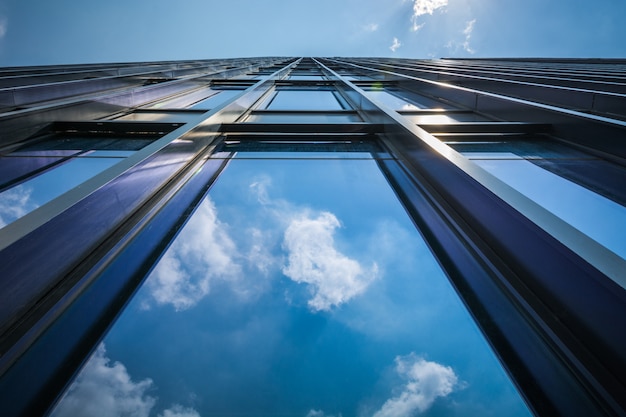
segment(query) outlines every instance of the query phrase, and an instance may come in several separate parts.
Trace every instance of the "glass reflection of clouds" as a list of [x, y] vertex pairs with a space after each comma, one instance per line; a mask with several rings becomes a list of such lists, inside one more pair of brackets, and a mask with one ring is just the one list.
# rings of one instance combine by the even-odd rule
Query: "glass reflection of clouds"
[[122, 158], [93, 158], [85, 159], [77, 158], [8, 189], [0, 193], [0, 227], [7, 225], [82, 183], [120, 161]]
[[[148, 416], [198, 415], [369, 416], [383, 417], [488, 415], [527, 416], [529, 412], [379, 170], [373, 159], [273, 159], [270, 152], [259, 159], [241, 157], [230, 163], [106, 337], [106, 355], [102, 346], [93, 356], [56, 409], [56, 417], [82, 401], [105, 401], [82, 394], [96, 367], [101, 374], [117, 372], [132, 396], [132, 404], [143, 405]], [[108, 398], [128, 398], [113, 395], [111, 386], [101, 393]]]

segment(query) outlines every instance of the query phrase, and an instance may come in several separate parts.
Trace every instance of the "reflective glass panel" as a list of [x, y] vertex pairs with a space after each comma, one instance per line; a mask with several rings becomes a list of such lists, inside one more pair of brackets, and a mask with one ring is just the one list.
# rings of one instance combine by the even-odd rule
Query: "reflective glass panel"
[[361, 118], [356, 114], [352, 114], [304, 113], [263, 113], [261, 114], [251, 114], [246, 120], [246, 122], [267, 123], [339, 123], [362, 122]]
[[215, 94], [215, 90], [209, 88], [205, 88], [194, 92], [182, 94], [172, 98], [162, 100], [156, 103], [147, 105], [146, 108], [153, 109], [165, 108], [178, 109], [186, 108], [198, 101], [213, 95]]
[[463, 122], [486, 121], [486, 118], [471, 112], [466, 113], [457, 113], [435, 114], [403, 114], [404, 117], [417, 124], [442, 124], [459, 122]]
[[168, 112], [166, 111], [153, 111], [149, 112], [143, 111], [145, 112], [134, 112], [120, 117], [115, 120], [147, 121], [164, 122], [180, 122], [182, 123], [190, 121], [194, 121], [198, 119], [199, 114], [195, 112], [173, 111]]
[[361, 159], [325, 158], [326, 152], [310, 159], [276, 159], [273, 152], [254, 154], [246, 151], [231, 161], [75, 380], [52, 414], [56, 417], [75, 416], [92, 409], [96, 415], [208, 416], [215, 415], [261, 416], [469, 416], [528, 416], [529, 412], [385, 179], [368, 152], [357, 154]]
[[574, 227], [626, 260], [626, 207], [619, 204], [582, 186], [553, 173], [513, 153], [500, 152], [492, 154], [481, 153], [474, 155], [470, 153], [464, 153], [477, 164], [493, 175]]
[[379, 101], [396, 111], [406, 111], [424, 109], [441, 109], [452, 108], [435, 100], [409, 92], [402, 92], [394, 90], [375, 90], [367, 89], [366, 94], [374, 99]]
[[122, 158], [76, 158], [44, 173], [0, 193], [0, 228], [16, 220], [101, 172], [118, 162]]
[[288, 77], [288, 79], [293, 80], [322, 80], [326, 78], [320, 75], [292, 75]]
[[267, 110], [341, 110], [343, 108], [332, 91], [322, 90], [282, 90], [277, 92], [267, 106]]
[[242, 92], [244, 90], [221, 90], [219, 93], [197, 103], [190, 107], [190, 109], [203, 110], [209, 110], [214, 108], [230, 100], [234, 97]]

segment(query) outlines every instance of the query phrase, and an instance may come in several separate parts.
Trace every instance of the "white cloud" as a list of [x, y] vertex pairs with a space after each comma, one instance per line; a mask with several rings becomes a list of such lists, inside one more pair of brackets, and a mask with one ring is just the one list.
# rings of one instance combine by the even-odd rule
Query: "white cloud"
[[124, 365], [119, 362], [111, 362], [106, 355], [105, 346], [101, 344], [85, 366], [52, 413], [51, 417], [71, 417], [90, 416], [111, 417], [124, 416], [147, 417], [154, 406], [156, 399], [145, 394], [153, 385], [151, 378], [136, 382], [132, 381]]
[[417, 21], [419, 17], [427, 14], [432, 15], [435, 10], [443, 8], [448, 5], [448, 0], [414, 0], [413, 5], [413, 13], [411, 19], [413, 24], [411, 30], [416, 31], [422, 28], [424, 23], [418, 25]]
[[470, 41], [472, 33], [476, 22], [476, 18], [472, 20], [467, 22], [466, 27], [463, 32], [464, 36], [465, 34], [465, 39], [463, 43], [463, 49], [468, 52], [472, 54], [476, 52], [470, 47]]
[[377, 275], [377, 266], [375, 262], [370, 270], [365, 269], [356, 261], [349, 258], [335, 249], [333, 235], [335, 230], [340, 226], [340, 222], [332, 213], [323, 212], [316, 218], [310, 218], [306, 213], [291, 221], [284, 234], [284, 247], [288, 253], [288, 265], [283, 268], [283, 273], [295, 282], [308, 284], [313, 297], [308, 303], [313, 311], [330, 310], [333, 306], [337, 306], [364, 292]]
[[211, 284], [216, 280], [229, 278], [234, 279], [239, 275], [240, 267], [232, 258], [232, 254], [236, 253], [235, 245], [226, 232], [225, 227], [218, 219], [216, 209], [213, 203], [209, 198], [205, 198], [189, 221], [154, 269], [147, 281], [152, 296], [158, 304], [170, 304], [178, 311], [188, 309], [196, 304], [210, 292]]
[[431, 361], [427, 361], [412, 353], [406, 356], [399, 356], [395, 358], [397, 374], [407, 381], [401, 388], [400, 394], [386, 401], [373, 417], [410, 417], [417, 412], [421, 413], [429, 409], [437, 398], [449, 395], [457, 385], [458, 379], [452, 368]]
[[159, 413], [158, 417], [200, 417], [200, 415], [195, 409], [182, 407], [181, 405], [175, 404], [170, 408], [165, 410], [161, 413]]
[[378, 30], [379, 26], [377, 23], [371, 23], [365, 26], [365, 30], [369, 32], [374, 32]]
[[432, 15], [434, 11], [440, 8], [447, 6], [449, 0], [414, 0], [413, 9], [413, 16], [418, 17], [423, 15], [428, 14]]
[[32, 188], [24, 185], [19, 185], [0, 193], [0, 227], [3, 227], [38, 207], [38, 205], [31, 201], [31, 197], [33, 190]]
[[394, 36], [393, 41], [392, 45], [388, 48], [393, 52], [394, 52], [402, 45], [399, 40], [395, 37]]

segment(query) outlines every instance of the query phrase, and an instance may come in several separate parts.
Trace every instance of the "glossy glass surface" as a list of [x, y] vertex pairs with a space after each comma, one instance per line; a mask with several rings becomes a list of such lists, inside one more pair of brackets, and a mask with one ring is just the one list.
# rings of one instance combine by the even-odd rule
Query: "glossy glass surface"
[[324, 76], [320, 75], [291, 75], [287, 78], [290, 80], [324, 80], [325, 78]]
[[459, 122], [463, 122], [486, 121], [487, 119], [477, 114], [470, 112], [466, 113], [457, 113], [435, 114], [403, 114], [404, 117], [417, 124], [442, 124]]
[[259, 123], [293, 123], [297, 124], [302, 123], [341, 123], [362, 122], [361, 118], [356, 114], [347, 114], [301, 113], [263, 113], [259, 114], [251, 114], [246, 120], [246, 122]]
[[625, 207], [586, 188], [551, 172], [513, 153], [500, 152], [496, 153], [479, 153], [475, 154], [468, 152], [464, 154], [471, 158], [477, 164], [496, 177], [599, 243], [626, 260], [626, 207]]
[[118, 162], [122, 158], [108, 158], [76, 158], [43, 173], [29, 180], [8, 189], [0, 193], [0, 228], [16, 220], [101, 172]]
[[191, 112], [187, 113], [182, 111], [152, 111], [150, 112], [145, 111], [141, 112], [134, 112], [115, 119], [118, 120], [143, 121], [168, 122], [178, 122], [182, 123], [198, 119], [199, 114], [195, 112]]
[[[120, 138], [58, 135], [50, 137], [32, 144], [22, 147], [3, 158], [8, 168], [14, 167], [19, 176], [3, 175], [4, 171], [0, 168], [0, 187], [3, 183], [7, 188], [0, 193], [0, 228], [20, 218], [101, 172], [138, 150], [153, 142], [153, 138]], [[43, 170], [47, 165], [38, 165], [48, 161], [56, 162], [56, 164], [48, 164], [48, 169]], [[64, 155], [65, 159], [57, 158]]]
[[259, 108], [265, 108], [269, 110], [343, 110], [342, 106], [333, 92], [326, 90], [281, 90], [276, 92], [271, 101], [265, 103]]
[[193, 104], [210, 96], [216, 94], [215, 90], [208, 88], [204, 88], [190, 93], [179, 95], [147, 105], [146, 108], [151, 109], [164, 109], [168, 108], [173, 109], [181, 109], [186, 108]]
[[230, 100], [234, 97], [242, 92], [244, 90], [236, 90], [221, 90], [216, 94], [191, 106], [190, 109], [201, 110], [209, 110], [218, 106]]
[[314, 159], [277, 159], [277, 152], [241, 153], [231, 162], [164, 255], [53, 412], [54, 417], [81, 415], [200, 416], [218, 415], [263, 416], [465, 416], [525, 416], [530, 414], [368, 152], [355, 155], [361, 159], [342, 159], [339, 154], [313, 153]]
[[379, 101], [396, 111], [406, 111], [424, 109], [441, 109], [452, 108], [439, 102], [423, 96], [408, 92], [396, 90], [384, 90], [366, 89], [366, 94], [374, 99]]

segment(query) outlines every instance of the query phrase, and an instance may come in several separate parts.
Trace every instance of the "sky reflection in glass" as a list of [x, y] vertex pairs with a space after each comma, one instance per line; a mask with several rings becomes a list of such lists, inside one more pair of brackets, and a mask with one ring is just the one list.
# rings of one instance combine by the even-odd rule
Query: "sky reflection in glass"
[[626, 244], [624, 238], [626, 234], [626, 207], [623, 206], [584, 187], [548, 171], [533, 163], [513, 153], [503, 152], [466, 152], [465, 155], [471, 158], [480, 166], [496, 177], [599, 243], [626, 260]]
[[250, 160], [246, 154], [231, 162], [142, 286], [54, 412], [55, 417], [74, 415], [85, 407], [100, 407], [97, 414], [131, 412], [141, 415], [343, 416], [527, 416], [528, 411], [376, 165], [367, 153], [358, 154], [362, 159], [275, 160], [270, 151]]
[[122, 160], [122, 158], [106, 157], [104, 158], [77, 158], [56, 167], [20, 184], [10, 188], [0, 193], [0, 229], [73, 188]]
[[269, 110], [293, 110], [295, 109], [304, 111], [309, 110], [343, 110], [342, 106], [333, 92], [329, 90], [279, 90], [273, 97], [269, 103], [262, 103], [259, 108], [266, 108]]

